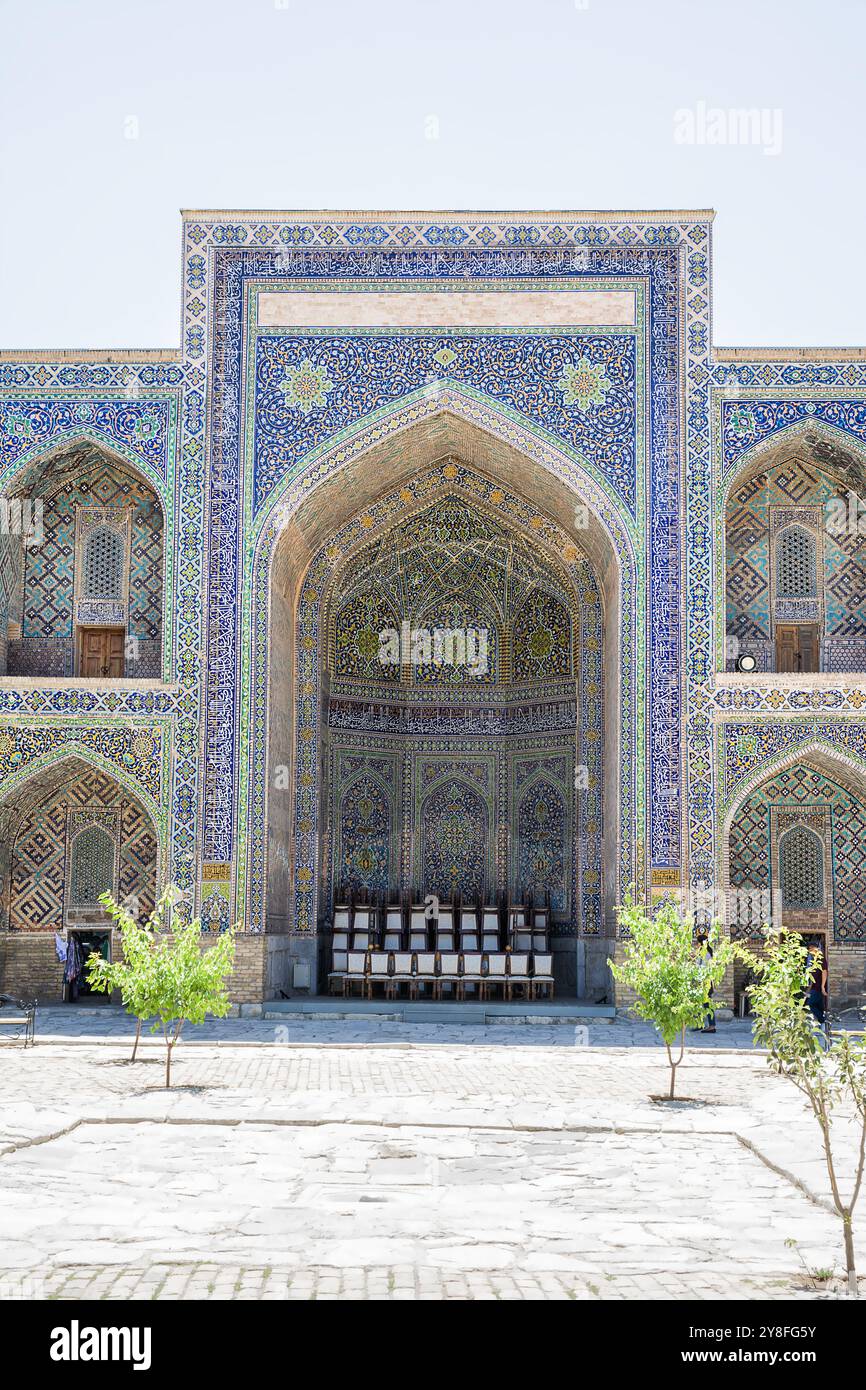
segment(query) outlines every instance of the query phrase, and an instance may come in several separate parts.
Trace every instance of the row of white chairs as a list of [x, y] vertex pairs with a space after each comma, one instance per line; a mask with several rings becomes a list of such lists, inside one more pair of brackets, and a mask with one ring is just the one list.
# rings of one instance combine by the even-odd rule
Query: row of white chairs
[[[385, 930], [381, 949], [392, 951], [407, 949], [413, 951], [433, 949], [437, 951], [498, 951], [502, 945], [498, 931], [457, 930], [434, 927], [431, 938], [427, 931], [410, 930], [408, 946], [404, 948], [403, 933]], [[332, 940], [334, 969], [346, 967], [343, 957], [349, 950], [362, 951], [374, 948], [376, 944], [373, 933], [367, 930], [334, 933]], [[512, 933], [511, 948], [521, 951], [546, 951], [549, 945], [549, 934], [545, 931], [536, 932], [526, 928]]]
[[339, 989], [345, 997], [358, 985], [362, 997], [372, 998], [375, 986], [382, 986], [386, 997], [393, 997], [405, 986], [411, 998], [417, 998], [420, 988], [429, 988], [434, 999], [441, 999], [445, 988], [458, 1000], [465, 999], [467, 986], [471, 988], [480, 1000], [488, 999], [494, 991], [500, 991], [504, 1000], [512, 1000], [516, 989], [526, 998], [537, 999], [540, 993], [552, 999], [554, 988], [551, 953], [494, 951], [490, 952], [349, 950], [344, 970], [336, 968], [329, 973], [329, 987], [332, 993]]
[[[437, 913], [431, 918], [424, 904], [415, 904], [409, 911], [409, 930], [421, 932], [435, 922], [438, 930], [481, 931], [485, 933], [499, 933], [499, 909], [494, 906], [485, 906], [481, 911], [481, 923], [475, 909], [462, 908], [456, 923], [454, 907], [440, 903]], [[376, 909], [368, 906], [351, 907], [343, 905], [334, 908], [333, 933], [356, 931], [372, 931], [375, 925]], [[535, 909], [529, 912], [523, 907], [511, 907], [508, 912], [507, 926], [510, 933], [522, 928], [541, 932], [550, 929], [550, 915], [548, 909]], [[385, 932], [400, 933], [403, 927], [403, 909], [398, 906], [385, 907]]]

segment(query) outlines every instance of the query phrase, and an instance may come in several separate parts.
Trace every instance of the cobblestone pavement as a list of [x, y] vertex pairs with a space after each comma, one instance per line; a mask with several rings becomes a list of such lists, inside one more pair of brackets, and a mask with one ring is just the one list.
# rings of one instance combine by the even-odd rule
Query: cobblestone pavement
[[[228, 1018], [186, 1028], [185, 1042], [205, 1043], [293, 1042], [299, 1044], [401, 1044], [487, 1046], [494, 1040], [497, 1046], [589, 1047], [661, 1047], [661, 1041], [652, 1026], [626, 1017], [587, 1023], [524, 1021], [529, 1016], [516, 1014], [506, 1021], [487, 1024], [395, 1022], [382, 1015], [353, 1015], [332, 1021], [289, 1014], [277, 1019]], [[134, 1037], [134, 1024], [121, 1009], [110, 1006], [72, 1006], [39, 1008], [36, 1036], [41, 1043], [87, 1040], [114, 1040]], [[738, 1020], [719, 1025], [716, 1034], [689, 1033], [689, 1046], [726, 1050], [733, 1048], [752, 1049], [751, 1023]], [[145, 1032], [144, 1041], [162, 1043]]]
[[[70, 1041], [44, 1017], [37, 1047], [0, 1045], [0, 1298], [36, 1280], [43, 1297], [384, 1298], [770, 1298], [826, 1296], [803, 1271], [841, 1268], [838, 1222], [829, 1209], [817, 1135], [797, 1092], [750, 1049], [747, 1024], [720, 1025], [717, 1035], [696, 1035], [678, 1076], [681, 1099], [672, 1106], [653, 1098], [666, 1089], [665, 1053], [633, 1024], [590, 1025], [588, 1047], [561, 1041], [568, 1028], [354, 1023], [282, 1025], [254, 1020], [224, 1021], [219, 1038], [178, 1050], [170, 1093], [164, 1089], [161, 1049], [151, 1040], [134, 1066], [113, 1031], [129, 1024], [105, 1017], [99, 1037]], [[841, 1142], [844, 1172], [853, 1154], [853, 1129]]]

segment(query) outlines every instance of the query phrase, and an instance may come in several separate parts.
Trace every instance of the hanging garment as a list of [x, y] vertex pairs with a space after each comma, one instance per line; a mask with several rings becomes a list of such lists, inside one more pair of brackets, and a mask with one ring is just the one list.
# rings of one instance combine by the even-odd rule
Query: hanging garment
[[66, 940], [59, 932], [54, 932], [55, 943], [55, 947], [57, 958], [60, 962], [65, 963], [67, 959], [68, 948], [68, 944]]
[[82, 962], [80, 945], [77, 936], [72, 935], [69, 939], [67, 946], [64, 980], [70, 984], [76, 983], [81, 972]]

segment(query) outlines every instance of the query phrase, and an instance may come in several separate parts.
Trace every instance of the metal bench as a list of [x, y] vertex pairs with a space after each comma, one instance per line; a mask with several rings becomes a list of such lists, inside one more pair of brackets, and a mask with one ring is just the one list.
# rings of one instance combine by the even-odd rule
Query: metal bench
[[18, 1028], [14, 1041], [23, 1034], [25, 1048], [34, 1042], [35, 1034], [35, 1018], [37, 1003], [35, 999], [29, 1002], [7, 994], [0, 994], [0, 1025]]

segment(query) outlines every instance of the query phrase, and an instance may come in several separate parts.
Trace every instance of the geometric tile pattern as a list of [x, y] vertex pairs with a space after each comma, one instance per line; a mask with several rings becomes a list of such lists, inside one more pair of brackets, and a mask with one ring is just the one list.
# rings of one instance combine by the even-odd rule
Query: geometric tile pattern
[[[791, 766], [769, 778], [738, 809], [730, 834], [730, 882], [732, 888], [744, 889], [791, 888], [791, 865], [783, 858], [783, 881], [781, 885], [773, 885], [770, 867], [770, 812], [796, 807], [825, 808], [829, 816], [833, 881], [833, 935], [837, 942], [866, 941], [866, 801], [812, 766], [804, 763]], [[819, 857], [818, 874], [823, 875], [823, 860]], [[781, 841], [782, 848], [789, 842], [787, 834]], [[811, 883], [809, 888], [817, 890], [817, 884]], [[794, 828], [789, 835], [800, 833]], [[796, 905], [786, 900], [787, 907]]]
[[17, 829], [12, 849], [10, 922], [14, 929], [56, 930], [65, 920], [66, 897], [72, 890], [78, 870], [68, 861], [73, 838], [97, 833], [107, 835], [116, 847], [111, 852], [112, 871], [108, 876], [113, 884], [115, 853], [119, 851], [120, 872], [118, 886], [122, 896], [139, 896], [139, 906], [148, 911], [154, 900], [157, 864], [157, 842], [142, 806], [130, 798], [111, 776], [89, 767], [49, 793], [40, 803], [28, 810]]
[[[646, 740], [636, 719], [637, 752], [624, 773], [641, 825], [623, 837], [628, 876], [644, 881], [652, 864], [680, 865], [680, 844], [687, 845], [691, 881], [712, 882], [718, 863], [719, 814], [741, 778], [807, 740], [809, 724], [819, 740], [861, 758], [866, 689], [850, 677], [833, 685], [714, 684], [725, 623], [724, 534], [718, 492], [755, 450], [796, 430], [816, 431], [835, 455], [855, 455], [866, 439], [866, 363], [850, 354], [756, 354], [714, 359], [710, 338], [710, 226], [706, 216], [585, 216], [346, 217], [224, 216], [185, 222], [183, 354], [140, 361], [26, 357], [0, 361], [0, 482], [22, 477], [44, 449], [85, 434], [136, 464], [160, 491], [171, 539], [166, 556], [166, 645], [176, 686], [155, 692], [97, 695], [66, 688], [0, 689], [0, 713], [17, 741], [37, 724], [47, 752], [75, 729], [81, 744], [97, 753], [105, 739], [131, 727], [155, 730], [157, 775], [127, 768], [118, 742], [101, 755], [132, 780], [147, 776], [170, 825], [171, 870], [186, 890], [194, 888], [203, 839], [211, 857], [236, 863], [240, 896], [261, 882], [248, 832], [262, 800], [266, 773], [258, 745], [245, 743], [253, 718], [241, 718], [242, 701], [261, 697], [253, 651], [261, 652], [258, 610], [262, 589], [243, 567], [259, 536], [249, 511], [255, 495], [248, 446], [255, 437], [255, 422], [243, 418], [247, 384], [244, 337], [252, 338], [245, 291], [255, 280], [364, 278], [537, 279], [585, 286], [627, 276], [646, 294], [635, 342], [635, 509], [627, 521], [594, 463], [586, 471], [635, 554], [635, 587], [626, 601], [647, 641], [630, 650], [623, 668], [623, 697], [642, 703], [645, 672], [650, 715]], [[862, 555], [844, 539], [824, 536], [825, 619], [838, 643], [859, 639]], [[753, 552], [754, 522], [734, 516], [744, 607], [732, 627], [741, 634], [767, 631], [756, 575], [768, 575], [768, 557]], [[716, 714], [741, 719], [756, 733], [755, 754], [735, 753], [725, 734], [715, 763]], [[347, 411], [344, 383], [357, 381], [348, 358], [330, 402], [311, 409]], [[500, 377], [489, 381], [518, 410], [523, 385]], [[548, 419], [535, 404], [521, 428], [534, 429], [541, 449]], [[785, 475], [785, 500], [790, 506], [811, 495]], [[437, 363], [420, 391], [442, 384], [448, 372]], [[312, 477], [324, 446], [316, 445], [302, 463]], [[467, 371], [464, 390], [483, 392], [488, 382]], [[275, 425], [285, 424], [289, 395], [281, 391]], [[207, 747], [199, 743], [201, 709], [210, 721]], [[645, 816], [641, 780], [648, 773], [651, 813]], [[405, 384], [421, 358], [406, 350]], [[304, 480], [294, 475], [280, 480], [283, 496]], [[21, 764], [0, 760], [8, 777], [20, 778]], [[425, 342], [425, 363], [447, 345]], [[384, 428], [374, 406], [366, 415], [370, 428]], [[212, 435], [207, 434], [206, 398], [215, 411]], [[328, 449], [349, 449], [338, 430]], [[202, 611], [208, 561], [208, 612]]]

